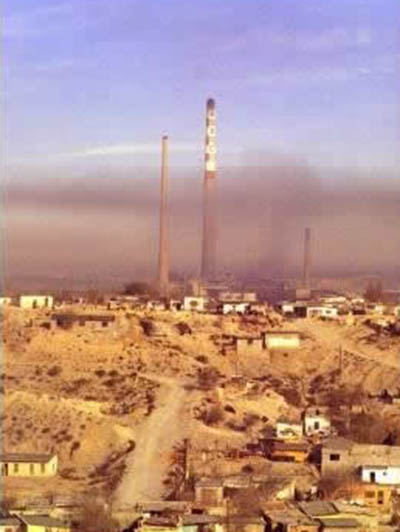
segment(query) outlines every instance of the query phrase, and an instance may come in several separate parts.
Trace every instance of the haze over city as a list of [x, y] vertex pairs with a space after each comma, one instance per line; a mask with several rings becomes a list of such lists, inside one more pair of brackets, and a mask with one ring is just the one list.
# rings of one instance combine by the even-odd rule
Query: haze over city
[[123, 0], [41, 1], [16, 0], [4, 7], [4, 35], [6, 131], [6, 270], [8, 277], [43, 276], [108, 279], [155, 276], [159, 193], [160, 135], [167, 132], [170, 138], [170, 213], [171, 267], [176, 271], [197, 274], [200, 254], [204, 121], [204, 102], [210, 95], [216, 98], [218, 109], [219, 264], [222, 270], [261, 275], [297, 275], [301, 264], [302, 231], [307, 224], [315, 230], [314, 273], [393, 273], [399, 261], [400, 243], [396, 232], [400, 221], [399, 82], [400, 78], [399, 5], [395, 0], [386, 0], [384, 11], [379, 0], [322, 2], [318, 0], [269, 2], [252, 0], [243, 11], [243, 2], [143, 2]]

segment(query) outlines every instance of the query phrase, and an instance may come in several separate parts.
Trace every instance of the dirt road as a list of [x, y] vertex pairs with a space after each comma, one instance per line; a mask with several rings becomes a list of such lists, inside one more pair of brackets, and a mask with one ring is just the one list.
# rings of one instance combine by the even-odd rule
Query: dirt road
[[138, 502], [143, 502], [161, 499], [164, 493], [163, 481], [168, 469], [171, 452], [175, 444], [184, 438], [188, 429], [184, 414], [184, 404], [188, 392], [178, 383], [171, 379], [153, 376], [162, 385], [157, 400], [156, 407], [140, 429], [136, 439], [136, 446], [135, 450], [127, 461], [127, 468], [121, 483], [117, 489], [114, 498], [115, 508], [120, 509], [132, 507]]

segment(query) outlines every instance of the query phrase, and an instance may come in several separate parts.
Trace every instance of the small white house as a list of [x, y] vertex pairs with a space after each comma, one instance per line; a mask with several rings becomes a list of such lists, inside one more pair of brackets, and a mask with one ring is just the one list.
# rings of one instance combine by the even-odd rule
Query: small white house
[[233, 313], [240, 314], [244, 314], [249, 311], [250, 307], [250, 303], [243, 301], [226, 301], [221, 303], [220, 308], [223, 314], [229, 314]]
[[303, 437], [303, 427], [301, 421], [295, 421], [284, 418], [281, 418], [277, 420], [275, 428], [276, 433], [276, 437], [280, 439], [295, 439]]
[[270, 350], [277, 349], [296, 349], [300, 347], [300, 334], [295, 331], [268, 331], [263, 333], [264, 338], [265, 348]]
[[318, 317], [324, 318], [327, 319], [336, 319], [338, 316], [338, 310], [336, 307], [326, 306], [310, 306], [308, 307], [307, 308], [307, 318]]
[[289, 314], [293, 314], [295, 310], [295, 305], [294, 303], [284, 302], [282, 303], [281, 303], [280, 307], [282, 314], [286, 315]]
[[397, 466], [362, 466], [361, 471], [361, 476], [362, 482], [375, 484], [386, 485], [400, 485], [400, 464]]
[[304, 435], [309, 436], [320, 434], [329, 435], [331, 431], [331, 422], [329, 417], [324, 409], [320, 409], [317, 407], [308, 409], [303, 416], [303, 429]]
[[19, 306], [22, 308], [27, 309], [48, 308], [52, 308], [54, 304], [54, 300], [53, 296], [47, 295], [21, 295], [19, 298]]
[[12, 298], [10, 297], [9, 297], [4, 296], [0, 297], [0, 307], [7, 306], [11, 305], [12, 301]]
[[195, 311], [202, 312], [205, 310], [206, 302], [206, 298], [202, 296], [185, 296], [183, 306], [184, 310], [189, 311]]

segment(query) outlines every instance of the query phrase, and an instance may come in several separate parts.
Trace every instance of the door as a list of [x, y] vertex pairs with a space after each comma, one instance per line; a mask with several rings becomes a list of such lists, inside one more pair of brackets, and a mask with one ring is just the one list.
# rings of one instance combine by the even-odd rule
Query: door
[[376, 473], [374, 472], [370, 472], [370, 482], [372, 483], [376, 483]]

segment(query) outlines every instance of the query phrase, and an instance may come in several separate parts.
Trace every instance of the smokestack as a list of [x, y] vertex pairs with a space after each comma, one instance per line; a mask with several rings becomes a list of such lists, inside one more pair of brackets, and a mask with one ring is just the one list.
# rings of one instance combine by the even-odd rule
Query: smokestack
[[311, 258], [311, 229], [306, 227], [305, 231], [304, 254], [304, 259], [303, 280], [303, 284], [305, 288], [310, 288], [310, 280]]
[[162, 151], [161, 174], [160, 201], [160, 223], [159, 246], [158, 282], [158, 286], [161, 297], [167, 297], [169, 290], [169, 256], [168, 233], [168, 137], [163, 135], [161, 143]]
[[208, 98], [206, 106], [206, 125], [205, 148], [205, 172], [204, 179], [203, 232], [202, 253], [201, 276], [202, 280], [215, 280], [216, 272], [217, 238], [216, 227], [216, 189], [216, 116], [215, 101]]

